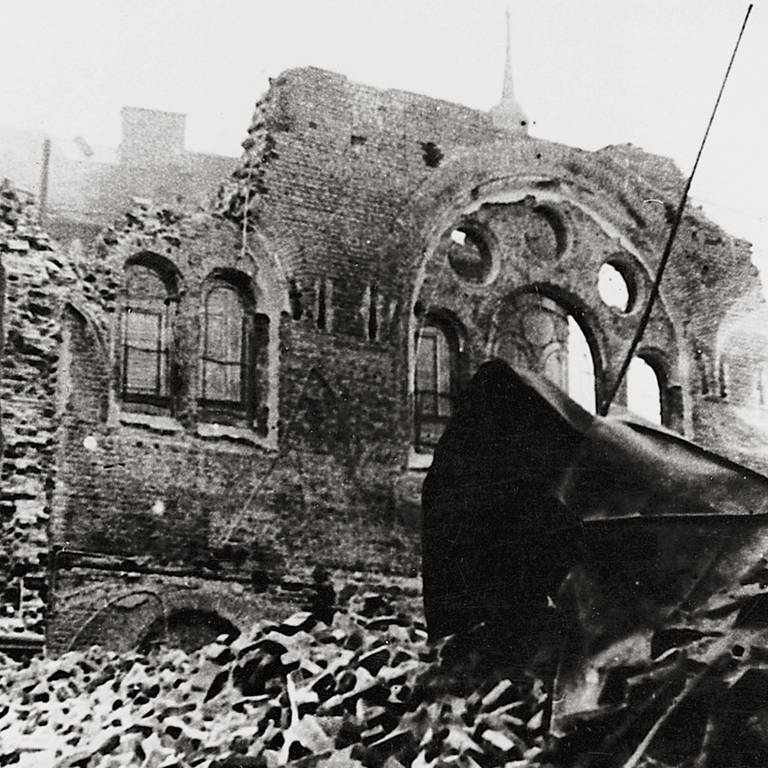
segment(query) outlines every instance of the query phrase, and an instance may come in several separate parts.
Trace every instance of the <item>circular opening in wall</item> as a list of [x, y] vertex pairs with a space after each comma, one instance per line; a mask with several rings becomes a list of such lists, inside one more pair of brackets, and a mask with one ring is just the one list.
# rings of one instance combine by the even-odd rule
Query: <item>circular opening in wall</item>
[[462, 279], [474, 283], [486, 283], [492, 278], [492, 259], [489, 249], [480, 236], [468, 229], [459, 227], [454, 229], [450, 233], [448, 247], [448, 261], [454, 272]]
[[634, 304], [635, 294], [634, 287], [626, 271], [614, 263], [606, 262], [601, 266], [598, 276], [598, 292], [603, 302], [608, 306], [616, 309], [624, 313], [630, 312]]
[[567, 228], [560, 213], [547, 205], [538, 205], [533, 209], [534, 213], [541, 217], [548, 226], [551, 232], [547, 234], [546, 239], [551, 242], [552, 237], [554, 240], [554, 255], [558, 256], [562, 256], [566, 249], [568, 244], [567, 236]]

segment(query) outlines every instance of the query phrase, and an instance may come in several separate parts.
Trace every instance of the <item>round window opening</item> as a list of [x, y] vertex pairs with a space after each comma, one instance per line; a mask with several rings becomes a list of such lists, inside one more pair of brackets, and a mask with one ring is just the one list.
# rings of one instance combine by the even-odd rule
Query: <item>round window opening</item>
[[624, 313], [630, 312], [633, 307], [635, 298], [633, 286], [623, 271], [614, 264], [607, 262], [601, 266], [598, 276], [598, 292], [603, 302], [608, 306], [616, 309]]
[[492, 260], [490, 252], [481, 238], [471, 231], [463, 228], [455, 228], [450, 233], [448, 244], [448, 261], [454, 272], [462, 279], [474, 283], [488, 283], [492, 277]]

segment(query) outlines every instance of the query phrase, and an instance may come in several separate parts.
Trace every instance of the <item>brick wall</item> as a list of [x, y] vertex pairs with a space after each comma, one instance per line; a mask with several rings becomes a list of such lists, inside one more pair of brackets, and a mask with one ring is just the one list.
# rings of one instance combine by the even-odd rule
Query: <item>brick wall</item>
[[0, 424], [2, 432], [0, 482], [0, 634], [12, 636], [17, 633], [42, 634], [44, 627], [44, 609], [47, 596], [46, 571], [48, 548], [47, 527], [50, 511], [49, 493], [55, 471], [52, 459], [55, 448], [55, 377], [58, 355], [59, 328], [56, 293], [67, 280], [67, 274], [47, 236], [35, 223], [35, 212], [30, 201], [4, 182], [0, 187], [0, 256], [3, 278], [3, 338], [0, 366]]

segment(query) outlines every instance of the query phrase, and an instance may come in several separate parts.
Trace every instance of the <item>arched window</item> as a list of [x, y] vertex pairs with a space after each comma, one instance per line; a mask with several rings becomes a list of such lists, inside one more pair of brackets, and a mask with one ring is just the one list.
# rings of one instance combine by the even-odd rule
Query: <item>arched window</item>
[[126, 269], [126, 295], [122, 318], [121, 394], [124, 401], [149, 403], [165, 407], [169, 402], [169, 383], [172, 312], [173, 305], [167, 284], [153, 268], [137, 264], [131, 264]]
[[596, 398], [595, 365], [591, 350], [586, 337], [580, 326], [573, 316], [568, 315], [567, 361], [567, 394], [590, 413], [596, 413]]
[[429, 450], [437, 444], [452, 413], [456, 387], [458, 346], [456, 334], [448, 324], [428, 316], [415, 338], [416, 359], [415, 374], [415, 448]]
[[267, 385], [267, 357], [269, 330], [269, 319], [267, 315], [255, 312], [252, 297], [242, 288], [220, 279], [211, 283], [205, 295], [203, 320], [199, 402], [204, 414], [219, 416], [227, 414], [246, 419], [261, 432], [266, 431], [266, 406], [264, 402]]
[[218, 284], [209, 291], [206, 298], [204, 320], [201, 395], [202, 400], [211, 403], [244, 404], [247, 387], [247, 332], [244, 309], [236, 288], [223, 284]]
[[147, 653], [156, 648], [164, 646], [181, 649], [189, 653], [215, 641], [218, 636], [227, 635], [231, 641], [240, 635], [240, 630], [228, 620], [215, 612], [188, 608], [171, 612], [169, 616], [163, 615], [149, 625], [138, 645], [138, 650], [143, 653]]
[[655, 370], [647, 361], [640, 357], [633, 357], [627, 372], [627, 408], [643, 418], [653, 423], [662, 424], [662, 398], [659, 378]]

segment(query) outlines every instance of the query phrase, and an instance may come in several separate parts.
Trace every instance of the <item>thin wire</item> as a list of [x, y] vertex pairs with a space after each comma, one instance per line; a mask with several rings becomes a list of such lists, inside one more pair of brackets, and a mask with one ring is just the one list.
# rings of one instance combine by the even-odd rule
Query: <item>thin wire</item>
[[[276, 451], [261, 478], [253, 485], [249, 494], [239, 511], [232, 519], [222, 540], [222, 546], [229, 543], [234, 532], [256, 497], [261, 491], [276, 468], [279, 461], [286, 457], [280, 451]], [[281, 441], [287, 446], [301, 404], [307, 393], [311, 377], [320, 373], [314, 365], [306, 375], [295, 406], [286, 422]]]
[[654, 303], [658, 295], [660, 285], [684, 211], [690, 188], [719, 105], [746, 26], [753, 7], [751, 3], [747, 9], [746, 14], [721, 85], [691, 172], [686, 182], [666, 244], [641, 318], [630, 347], [614, 382], [603, 402], [600, 409], [600, 415], [606, 415], [617, 393], [623, 379], [630, 365], [649, 320]]
[[689, 199], [696, 203], [701, 204], [726, 211], [735, 214], [744, 218], [748, 218], [757, 221], [764, 221], [768, 220], [768, 216], [759, 215], [753, 211], [748, 211], [744, 209], [736, 208], [712, 201], [712, 200], [696, 195], [690, 195]]

